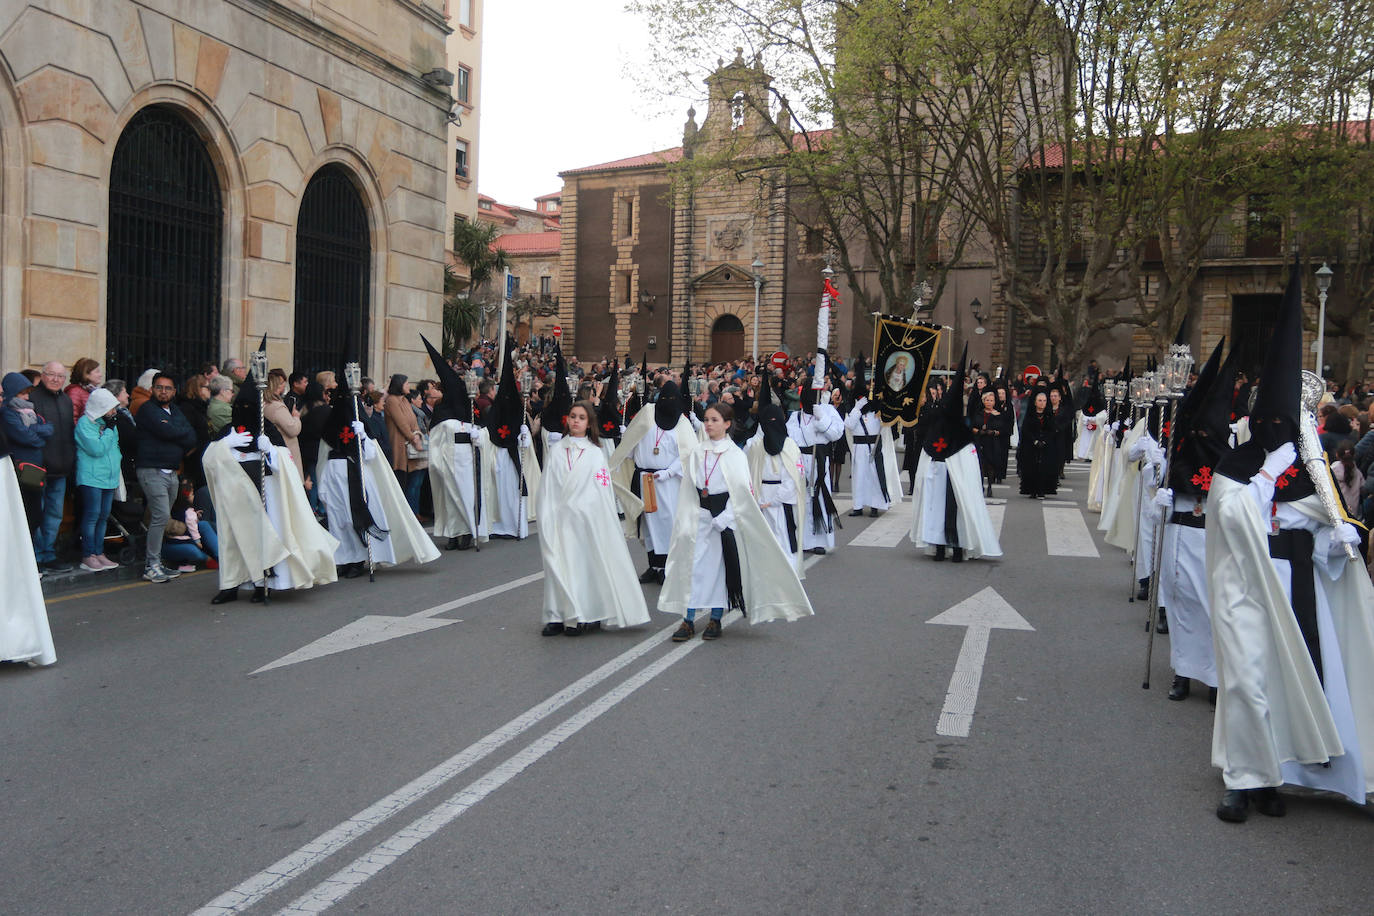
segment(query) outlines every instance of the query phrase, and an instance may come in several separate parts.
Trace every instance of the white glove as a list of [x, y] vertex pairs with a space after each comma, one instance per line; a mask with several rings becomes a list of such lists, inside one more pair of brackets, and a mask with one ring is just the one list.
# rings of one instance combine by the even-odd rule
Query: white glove
[[660, 481], [667, 480], [672, 476], [668, 469], [653, 471], [653, 476], [655, 480]]
[[366, 426], [360, 420], [354, 420], [350, 425], [352, 430], [357, 438], [360, 440], [367, 438]]
[[524, 448], [532, 447], [532, 441], [529, 433], [527, 429], [522, 427], [518, 440], [519, 447]]
[[253, 437], [247, 432], [230, 431], [224, 438], [225, 443], [231, 448], [240, 449], [249, 445], [252, 441]]
[[260, 453], [263, 457], [267, 466], [275, 472], [278, 468], [278, 453], [269, 440], [264, 436], [259, 438], [258, 448]]
[[258, 451], [265, 454], [273, 452], [273, 445], [270, 439], [266, 435], [257, 436], [256, 446]]
[[1266, 457], [1260, 471], [1268, 473], [1269, 477], [1275, 479], [1288, 468], [1292, 465], [1296, 457], [1296, 450], [1292, 442], [1285, 442], [1276, 449], [1266, 454]]
[[1169, 511], [1173, 511], [1174, 499], [1174, 493], [1170, 488], [1164, 487], [1160, 487], [1156, 492], [1153, 500], [1155, 505]]
[[1342, 522], [1334, 531], [1332, 540], [1333, 544], [1333, 548], [1340, 545], [1347, 544], [1354, 546], [1358, 546], [1360, 539], [1358, 531], [1355, 526], [1347, 522]]

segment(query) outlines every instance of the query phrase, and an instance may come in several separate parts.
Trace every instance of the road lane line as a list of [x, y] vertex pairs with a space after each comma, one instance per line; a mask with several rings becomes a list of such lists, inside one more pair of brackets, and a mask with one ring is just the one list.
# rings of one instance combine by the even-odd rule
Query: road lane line
[[1002, 530], [1005, 518], [1006, 505], [1005, 501], [999, 504], [988, 503], [987, 509], [991, 524], [1000, 544]]
[[1042, 510], [1048, 553], [1052, 556], [1083, 557], [1099, 557], [1100, 555], [1085, 522], [1081, 511], [1077, 508], [1062, 508], [1045, 505]]
[[667, 640], [679, 623], [675, 622], [659, 631], [400, 788], [198, 909], [195, 916], [241, 912], [338, 851], [360, 836], [446, 783]]
[[[563, 707], [668, 639], [680, 623], [676, 621], [458, 753], [362, 811], [331, 829], [193, 912], [192, 916], [220, 916], [245, 911], [395, 815], [437, 789]], [[812, 555], [804, 562], [803, 568], [808, 570], [825, 557]]]
[[904, 499], [895, 503], [882, 515], [850, 541], [847, 546], [856, 547], [880, 547], [891, 548], [896, 546], [910, 533], [912, 505]]

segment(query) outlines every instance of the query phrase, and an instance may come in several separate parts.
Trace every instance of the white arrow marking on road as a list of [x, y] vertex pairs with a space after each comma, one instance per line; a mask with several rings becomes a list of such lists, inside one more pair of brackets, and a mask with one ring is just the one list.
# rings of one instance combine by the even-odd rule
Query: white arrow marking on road
[[392, 639], [430, 630], [458, 622], [454, 620], [432, 620], [434, 616], [477, 602], [542, 579], [543, 571], [522, 577], [492, 588], [443, 603], [410, 615], [397, 617], [391, 616], [367, 615], [251, 673], [255, 674], [367, 645], [372, 645]]
[[937, 727], [937, 735], [964, 737], [969, 736], [991, 629], [1035, 631], [1033, 627], [990, 586], [926, 622], [932, 624], [967, 627]]

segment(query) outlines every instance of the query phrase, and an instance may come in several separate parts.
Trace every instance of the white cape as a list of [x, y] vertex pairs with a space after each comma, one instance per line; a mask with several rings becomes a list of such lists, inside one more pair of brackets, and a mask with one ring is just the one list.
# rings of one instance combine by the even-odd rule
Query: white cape
[[336, 581], [334, 553], [339, 543], [318, 522], [308, 503], [301, 476], [287, 449], [274, 448], [275, 461], [266, 482], [269, 500], [275, 504], [278, 526], [268, 516], [257, 488], [241, 467], [230, 446], [222, 438], [208, 445], [202, 461], [216, 515], [216, 529], [219, 539], [219, 586], [222, 591], [245, 583], [262, 581], [262, 572], [282, 564], [286, 567], [273, 577], [298, 590]]
[[[620, 443], [613, 452], [609, 461], [609, 468], [619, 486], [618, 493], [624, 513], [623, 525], [627, 537], [636, 537], [638, 528], [637, 522], [643, 513], [643, 501], [632, 494], [631, 485], [635, 467], [632, 457], [638, 444], [655, 426], [653, 404], [645, 404], [626, 428]], [[685, 415], [680, 417], [673, 431], [678, 451], [679, 460], [685, 462], [686, 457], [699, 447], [700, 441], [690, 422]]]
[[[446, 420], [431, 429], [429, 476], [435, 512], [434, 537], [451, 538], [471, 533], [479, 543], [489, 540], [490, 527], [489, 522], [495, 502], [495, 449], [486, 430], [478, 425], [461, 423], [456, 420]], [[474, 518], [477, 488], [474, 481], [474, 453], [480, 454], [480, 482], [481, 504], [480, 518]], [[454, 434], [467, 432], [473, 439], [471, 445], [454, 443]]]
[[[730, 446], [719, 459], [729, 491], [729, 502], [734, 514], [735, 530], [747, 616], [752, 625], [777, 619], [795, 620], [815, 613], [787, 554], [779, 545], [763, 516], [750, 489], [748, 463], [741, 449]], [[685, 616], [690, 593], [698, 527], [698, 511], [679, 511], [675, 518], [674, 529], [658, 605], [660, 611]], [[697, 448], [683, 458], [684, 470], [679, 497], [679, 506], [696, 508], [699, 504], [698, 495], [692, 481], [701, 475], [705, 449]]]
[[[957, 529], [960, 545], [969, 559], [1003, 556], [985, 504], [980, 467], [975, 448], [970, 444], [943, 461], [957, 501]], [[927, 486], [937, 474], [936, 463], [923, 449], [917, 467], [912, 495], [913, 519], [909, 537], [917, 546], [932, 554], [935, 547], [923, 538], [923, 520], [928, 510], [938, 510], [942, 519], [945, 494], [943, 482], [937, 487]]]
[[[810, 503], [801, 497], [805, 492], [802, 472], [803, 466], [799, 449], [794, 441], [788, 437], [784, 442], [778, 456], [780, 465], [791, 482], [791, 493], [796, 501], [792, 503], [794, 521], [797, 527], [795, 532], [796, 550], [792, 553], [793, 563], [799, 578], [805, 578], [802, 530], [803, 532]], [[758, 430], [746, 445], [746, 454], [750, 472], [751, 488], [757, 499], [763, 499], [764, 486], [772, 486], [778, 491], [786, 491], [782, 485], [766, 485], [762, 483], [765, 462], [768, 456], [764, 446], [762, 432]], [[790, 551], [790, 542], [786, 527], [785, 514], [780, 504], [771, 504], [768, 508], [759, 507], [784, 552]]]
[[0, 661], [28, 663], [33, 666], [49, 666], [57, 661], [31, 540], [31, 532], [27, 531], [26, 516], [11, 457], [0, 457], [0, 535], [5, 547], [0, 565], [6, 592], [5, 600], [0, 603]]
[[[388, 549], [379, 557], [374, 548], [374, 561], [379, 565], [399, 565], [413, 559], [419, 565], [439, 559], [440, 553], [411, 510], [392, 469], [375, 441], [369, 440], [364, 463], [363, 488], [370, 507], [375, 504], [381, 511], [373, 516], [388, 532], [384, 539]], [[351, 528], [351, 519], [330, 519], [331, 528], [342, 541], [353, 540], [358, 548], [365, 549]], [[322, 445], [315, 479], [324, 482], [329, 469], [328, 448]], [[340, 483], [333, 501], [346, 505], [347, 491], [345, 483]]]
[[569, 623], [603, 621], [611, 626], [626, 627], [647, 623], [650, 618], [617, 514], [616, 499], [604, 451], [584, 438], [563, 437], [546, 451], [543, 479], [538, 496], [539, 537], [544, 573], [543, 621]]
[[1105, 542], [1127, 551], [1128, 555], [1134, 556], [1138, 528], [1140, 461], [1128, 458], [1131, 447], [1145, 434], [1147, 421], [1142, 417], [1123, 438], [1116, 463], [1122, 469], [1116, 477], [1114, 492], [1104, 504], [1103, 521], [1106, 526]]
[[[1219, 690], [1214, 726], [1212, 758], [1228, 788], [1256, 788], [1297, 781], [1308, 785], [1329, 776], [1346, 749], [1292, 610], [1286, 587], [1268, 553], [1269, 522], [1247, 486], [1217, 474], [1212, 481], [1207, 519], [1207, 571]], [[1349, 749], [1358, 758], [1345, 762], [1362, 768], [1365, 794], [1374, 789], [1374, 621], [1374, 589], [1363, 566], [1327, 552], [1330, 528], [1318, 533], [1314, 562], [1319, 604], [1330, 610], [1322, 638], [1334, 637], [1339, 649], [1340, 671], [1326, 674], [1342, 673], [1351, 705], [1340, 718], [1352, 720], [1358, 746]], [[1325, 521], [1316, 497], [1286, 504], [1311, 518]], [[1312, 769], [1313, 780], [1303, 778], [1305, 769]]]

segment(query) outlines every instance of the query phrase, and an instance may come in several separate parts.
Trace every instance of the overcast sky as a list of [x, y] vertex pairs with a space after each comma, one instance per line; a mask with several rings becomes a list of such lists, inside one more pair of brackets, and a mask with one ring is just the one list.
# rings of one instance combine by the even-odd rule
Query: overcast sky
[[667, 111], [668, 103], [637, 86], [631, 71], [640, 63], [646, 32], [639, 19], [623, 10], [625, 0], [485, 0], [484, 13], [478, 164], [478, 190], [504, 203], [532, 206], [534, 197], [561, 189], [557, 172], [680, 145], [687, 104], [676, 105], [681, 111]]

